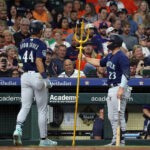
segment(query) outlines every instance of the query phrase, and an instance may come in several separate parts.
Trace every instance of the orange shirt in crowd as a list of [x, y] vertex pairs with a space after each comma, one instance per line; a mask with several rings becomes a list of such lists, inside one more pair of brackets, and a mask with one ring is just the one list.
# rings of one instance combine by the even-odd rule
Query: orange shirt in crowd
[[[97, 15], [99, 13], [99, 9], [102, 7], [100, 5], [96, 5], [95, 8]], [[107, 12], [110, 12], [109, 8], [110, 7], [106, 6]]]
[[90, 3], [97, 4], [98, 2], [98, 0], [86, 0], [86, 3]]
[[[83, 71], [84, 68], [87, 62], [88, 61], [85, 61], [81, 60], [80, 70]], [[77, 60], [76, 63], [76, 69], [80, 68], [79, 67], [79, 60]], [[97, 54], [97, 59], [101, 59], [101, 56]], [[90, 56], [85, 56], [88, 57]]]
[[134, 0], [120, 0], [124, 5], [127, 10], [128, 10], [128, 14], [132, 14], [132, 15], [136, 13], [137, 13], [138, 9], [138, 7], [134, 2]]
[[59, 30], [64, 34], [62, 36], [64, 40], [69, 34], [75, 33], [73, 31], [73, 29], [68, 29], [70, 28], [67, 29], [57, 28], [53, 30], [53, 38], [54, 36], [55, 31]]
[[80, 19], [82, 15], [86, 14], [85, 13], [85, 10], [81, 10], [83, 11], [79, 11], [78, 14], [78, 19]]
[[33, 17], [37, 20], [39, 20], [43, 22], [47, 23], [48, 21], [47, 13], [45, 12], [44, 11], [41, 15], [39, 14], [35, 11], [33, 11]]

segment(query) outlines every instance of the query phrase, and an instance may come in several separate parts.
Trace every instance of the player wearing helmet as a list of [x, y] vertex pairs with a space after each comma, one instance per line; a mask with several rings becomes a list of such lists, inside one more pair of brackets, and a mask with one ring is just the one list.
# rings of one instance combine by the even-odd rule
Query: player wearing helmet
[[[123, 41], [119, 35], [115, 34], [111, 34], [108, 40], [109, 42], [108, 47], [111, 51], [112, 49], [112, 53], [109, 53], [105, 58], [101, 59], [102, 60], [86, 57], [83, 55], [82, 54], [82, 59], [95, 66], [97, 66], [106, 67], [107, 71], [108, 80], [107, 81], [109, 87], [107, 99], [108, 115], [112, 128], [113, 132], [113, 136], [112, 141], [109, 145], [115, 145], [116, 143], [117, 126], [118, 120], [118, 99], [122, 100], [121, 101], [120, 112], [120, 119], [121, 133], [125, 133], [126, 129], [125, 116], [124, 116], [127, 100], [130, 96], [131, 91], [130, 91], [128, 86], [127, 83], [129, 79], [129, 60], [125, 54], [120, 50], [120, 46], [121, 46]], [[125, 145], [125, 141], [123, 136], [121, 136], [120, 146], [121, 145]]]
[[50, 146], [57, 145], [57, 142], [47, 139], [47, 117], [46, 119], [47, 113], [48, 92], [48, 91], [46, 87], [45, 88], [45, 83], [50, 83], [46, 73], [45, 70], [45, 64], [44, 64], [46, 57], [46, 50], [47, 48], [45, 43], [40, 40], [41, 34], [42, 36], [43, 25], [41, 21], [35, 20], [34, 21], [30, 23], [30, 27], [31, 37], [26, 39], [22, 41], [18, 50], [19, 56], [20, 54], [22, 65], [23, 63], [23, 68], [24, 72], [21, 77], [21, 98], [22, 106], [20, 111], [17, 117], [17, 120], [16, 129], [13, 134], [14, 141], [14, 145], [19, 146], [17, 145], [22, 145], [21, 139], [22, 135], [22, 128], [24, 121], [25, 121], [31, 107], [33, 99], [33, 95], [35, 96], [38, 112], [38, 122], [41, 140], [39, 145], [42, 146]]

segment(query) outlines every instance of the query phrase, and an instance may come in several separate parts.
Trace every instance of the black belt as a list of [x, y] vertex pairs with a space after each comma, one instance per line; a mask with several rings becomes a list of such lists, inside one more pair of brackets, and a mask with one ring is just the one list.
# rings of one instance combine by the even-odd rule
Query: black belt
[[113, 84], [109, 84], [108, 87], [111, 88], [115, 87], [120, 85], [120, 83], [111, 83]]

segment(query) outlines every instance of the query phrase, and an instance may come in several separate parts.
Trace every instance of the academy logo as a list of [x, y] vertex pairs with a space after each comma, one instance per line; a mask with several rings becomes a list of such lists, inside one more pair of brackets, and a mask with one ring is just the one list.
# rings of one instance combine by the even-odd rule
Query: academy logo
[[98, 102], [106, 101], [106, 98], [108, 97], [104, 96], [102, 97], [91, 97], [91, 101], [94, 102], [100, 101]]
[[65, 94], [61, 96], [51, 95], [50, 94], [49, 102], [54, 103], [75, 103], [76, 97], [77, 96], [73, 96], [65, 95]]

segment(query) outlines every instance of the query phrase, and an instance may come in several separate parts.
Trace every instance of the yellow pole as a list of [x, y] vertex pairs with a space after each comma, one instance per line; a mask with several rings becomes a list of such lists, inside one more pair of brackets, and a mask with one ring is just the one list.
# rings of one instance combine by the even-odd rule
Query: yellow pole
[[73, 139], [72, 146], [75, 146], [75, 141], [76, 131], [76, 127], [77, 115], [78, 103], [79, 91], [80, 77], [80, 67], [81, 63], [82, 49], [83, 49], [82, 44], [88, 41], [89, 37], [89, 29], [88, 27], [88, 31], [86, 39], [83, 41], [83, 37], [84, 23], [82, 19], [81, 26], [81, 38], [79, 41], [77, 38], [77, 26], [76, 24], [75, 36], [75, 40], [80, 43], [80, 47], [76, 47], [79, 49], [79, 59], [78, 74], [77, 82], [76, 93], [76, 99], [75, 112], [74, 127], [73, 135]]

